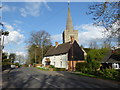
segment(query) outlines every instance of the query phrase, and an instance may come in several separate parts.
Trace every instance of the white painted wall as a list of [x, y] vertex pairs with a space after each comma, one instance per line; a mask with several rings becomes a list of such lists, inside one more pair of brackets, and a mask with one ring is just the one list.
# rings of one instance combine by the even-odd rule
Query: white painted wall
[[50, 58], [51, 63], [49, 64], [52, 65], [53, 65], [58, 68], [64, 68], [68, 69], [68, 53], [66, 54], [56, 55], [52, 56], [44, 57], [42, 61], [42, 64], [45, 66], [46, 63], [45, 62], [46, 58]]
[[112, 68], [116, 69], [120, 69], [120, 67], [118, 63], [113, 63], [112, 66]]

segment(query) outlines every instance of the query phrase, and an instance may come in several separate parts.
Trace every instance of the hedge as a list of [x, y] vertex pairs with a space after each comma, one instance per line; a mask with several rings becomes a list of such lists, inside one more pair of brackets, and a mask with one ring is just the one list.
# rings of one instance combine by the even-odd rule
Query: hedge
[[66, 69], [64, 68], [55, 68], [54, 71], [66, 71]]
[[76, 66], [76, 71], [80, 71], [86, 73], [90, 73], [91, 75], [91, 72], [96, 71], [97, 71], [98, 68], [100, 68], [100, 63], [97, 61], [92, 61], [89, 63], [84, 62], [82, 63], [77, 63]]
[[120, 70], [110, 69], [105, 69], [104, 71], [103, 69], [103, 74], [101, 76], [106, 78], [113, 79], [120, 81]]
[[103, 71], [99, 70], [96, 69], [100, 67], [98, 62], [93, 62], [91, 63], [87, 64], [89, 63], [77, 63], [76, 66], [76, 71], [80, 71], [80, 72], [88, 74], [93, 75], [104, 78], [109, 79], [120, 81], [120, 70], [110, 69], [104, 69]]

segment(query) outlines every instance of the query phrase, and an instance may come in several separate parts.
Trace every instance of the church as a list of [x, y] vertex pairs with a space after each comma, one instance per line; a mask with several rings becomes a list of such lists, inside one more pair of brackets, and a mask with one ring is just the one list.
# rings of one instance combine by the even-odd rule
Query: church
[[85, 62], [85, 58], [86, 52], [79, 46], [78, 41], [78, 30], [74, 30], [72, 22], [72, 19], [70, 11], [70, 6], [68, 2], [68, 13], [66, 25], [66, 30], [64, 30], [62, 35], [63, 39], [63, 43], [62, 44], [58, 44], [58, 42], [55, 42], [55, 46], [51, 46], [45, 55], [42, 61], [42, 63], [44, 66], [49, 65], [53, 65], [57, 68], [64, 68], [71, 71], [75, 71], [76, 63], [81, 62]]

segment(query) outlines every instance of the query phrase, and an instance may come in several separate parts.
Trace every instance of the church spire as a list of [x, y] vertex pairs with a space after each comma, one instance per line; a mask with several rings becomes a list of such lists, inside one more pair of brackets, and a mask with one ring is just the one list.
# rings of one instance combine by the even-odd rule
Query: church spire
[[68, 14], [66, 26], [66, 30], [73, 30], [72, 18], [70, 12], [70, 1], [68, 1]]

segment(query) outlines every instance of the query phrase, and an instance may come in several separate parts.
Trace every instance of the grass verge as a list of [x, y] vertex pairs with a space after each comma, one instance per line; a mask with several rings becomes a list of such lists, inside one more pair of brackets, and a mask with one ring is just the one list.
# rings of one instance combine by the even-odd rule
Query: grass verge
[[36, 68], [44, 71], [48, 71], [50, 70], [46, 68], [36, 67]]
[[104, 77], [97, 76], [84, 73], [78, 72], [80, 73], [73, 73], [73, 74], [85, 76], [95, 78], [99, 79], [110, 80], [120, 83], [118, 80], [108, 78]]

